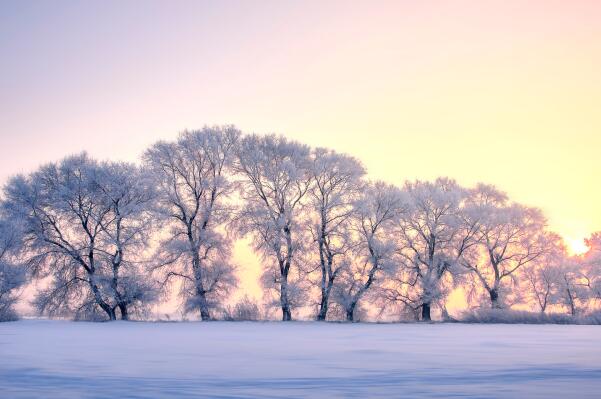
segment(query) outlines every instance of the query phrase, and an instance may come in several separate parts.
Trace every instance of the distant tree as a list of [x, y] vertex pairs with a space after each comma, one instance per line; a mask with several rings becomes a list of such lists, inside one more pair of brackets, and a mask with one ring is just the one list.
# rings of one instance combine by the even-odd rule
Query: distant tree
[[160, 244], [157, 270], [164, 272], [164, 286], [169, 288], [174, 279], [180, 280], [182, 293], [186, 299], [185, 306], [186, 311], [199, 311], [202, 321], [211, 319], [211, 309], [217, 307], [236, 282], [235, 267], [231, 261], [232, 238], [226, 236], [224, 229], [234, 210], [229, 198], [235, 187], [229, 174], [241, 132], [232, 126], [215, 126], [196, 131], [187, 131], [181, 134], [176, 142], [158, 142], [145, 152], [144, 166], [153, 176], [158, 192], [158, 209], [169, 228], [166, 240]]
[[303, 217], [303, 208], [311, 182], [309, 147], [287, 139], [282, 136], [271, 135], [265, 136], [252, 135], [242, 138], [235, 167], [241, 178], [241, 196], [244, 202], [236, 220], [237, 229], [243, 235], [252, 235], [255, 249], [261, 253], [265, 261], [270, 262], [264, 273], [263, 282], [278, 293], [283, 320], [287, 321], [292, 319], [291, 309], [294, 305], [294, 297], [299, 291], [295, 283], [290, 280], [292, 268], [297, 265], [297, 253], [301, 248], [304, 241], [305, 227], [301, 221]]
[[325, 149], [319, 148], [312, 151], [309, 171], [312, 181], [311, 187], [308, 192], [310, 212], [312, 217], [311, 226], [311, 231], [317, 252], [317, 261], [320, 273], [320, 296], [317, 320], [325, 320], [329, 310], [330, 295], [340, 271], [348, 264], [347, 257], [352, 247], [351, 224], [354, 208], [354, 202], [359, 198], [363, 185], [360, 178], [366, 173], [361, 164], [354, 158]]
[[393, 234], [393, 228], [396, 221], [403, 209], [403, 197], [399, 189], [394, 186], [379, 182], [375, 182], [364, 187], [362, 196], [355, 204], [351, 219], [354, 240], [352, 256], [353, 260], [349, 262], [349, 267], [341, 268], [340, 283], [336, 287], [334, 296], [337, 303], [344, 307], [347, 321], [354, 321], [356, 307], [369, 290], [377, 286], [379, 279], [383, 279], [395, 266], [395, 240]]
[[527, 207], [519, 204], [509, 203], [507, 196], [491, 186], [480, 185], [472, 198], [475, 208], [479, 214], [478, 221], [480, 226], [479, 253], [470, 259], [463, 257], [463, 265], [476, 275], [478, 279], [490, 297], [490, 303], [493, 308], [501, 308], [503, 304], [501, 296], [507, 288], [503, 283], [508, 280], [515, 281], [519, 269], [535, 261], [546, 253], [549, 247], [549, 240], [554, 238], [545, 232], [546, 221], [540, 209]]
[[581, 256], [576, 256], [566, 257], [562, 263], [557, 269], [557, 293], [558, 303], [564, 306], [573, 317], [587, 311], [598, 309], [598, 305], [601, 298], [601, 233], [594, 233], [586, 241], [589, 251]]
[[148, 215], [147, 208], [151, 196], [144, 185], [138, 185], [139, 179], [138, 169], [132, 165], [108, 163], [100, 164], [84, 154], [65, 158], [60, 162], [46, 165], [28, 176], [16, 176], [6, 185], [2, 211], [22, 224], [23, 256], [33, 276], [50, 279], [49, 285], [38, 293], [35, 303], [40, 312], [51, 314], [63, 314], [89, 318], [101, 312], [110, 320], [115, 320], [117, 316], [116, 309], [122, 309], [121, 318], [128, 318], [127, 306], [149, 301], [148, 287], [135, 264], [139, 259], [136, 254], [145, 244], [146, 231]]
[[0, 217], [0, 321], [16, 320], [17, 316], [14, 306], [18, 298], [18, 291], [26, 282], [25, 268], [19, 263], [18, 252], [21, 245], [19, 231], [18, 233], [19, 225], [15, 224], [10, 225], [7, 221]]
[[561, 280], [563, 277], [563, 271], [567, 261], [565, 246], [559, 235], [549, 235], [548, 243], [549, 247], [539, 259], [524, 266], [522, 270], [525, 284], [524, 290], [530, 300], [534, 302], [539, 309], [541, 313], [545, 313], [549, 306], [558, 303], [561, 296]]
[[402, 214], [397, 227], [398, 243], [401, 266], [392, 280], [393, 286], [386, 291], [388, 299], [399, 302], [415, 310], [421, 309], [421, 320], [431, 320], [431, 311], [432, 305], [443, 300], [447, 293], [445, 289], [445, 278], [460, 278], [462, 271], [459, 263], [465, 253], [477, 244], [477, 236], [478, 226], [477, 222], [466, 216], [464, 207], [468, 192], [451, 179], [440, 178], [433, 182], [425, 182], [419, 181], [406, 183], [404, 190], [407, 200], [408, 210]]
[[601, 301], [601, 232], [594, 232], [586, 241], [587, 246], [589, 247], [589, 251], [584, 256], [581, 262], [583, 265], [583, 272], [586, 278], [586, 284], [590, 291], [590, 296], [597, 302]]
[[562, 265], [558, 281], [558, 303], [566, 307], [571, 316], [576, 316], [584, 310], [590, 297], [590, 291], [586, 281], [586, 276], [584, 275], [580, 264], [573, 260]]

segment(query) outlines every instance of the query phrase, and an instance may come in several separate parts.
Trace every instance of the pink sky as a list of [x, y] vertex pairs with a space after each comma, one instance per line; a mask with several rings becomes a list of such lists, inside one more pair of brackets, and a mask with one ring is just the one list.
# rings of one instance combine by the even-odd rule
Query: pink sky
[[173, 138], [180, 130], [215, 123], [233, 123], [246, 131], [279, 132], [312, 145], [328, 146], [353, 154], [365, 163], [372, 177], [400, 184], [406, 179], [429, 179], [446, 174], [468, 185], [481, 181], [497, 184], [516, 200], [544, 208], [552, 228], [574, 243], [601, 227], [601, 22], [601, 1], [307, 2], [69, 2], [1, 3], [0, 11], [0, 182], [17, 172], [30, 171], [40, 163], [84, 150], [102, 158], [135, 160], [146, 146], [159, 138]]

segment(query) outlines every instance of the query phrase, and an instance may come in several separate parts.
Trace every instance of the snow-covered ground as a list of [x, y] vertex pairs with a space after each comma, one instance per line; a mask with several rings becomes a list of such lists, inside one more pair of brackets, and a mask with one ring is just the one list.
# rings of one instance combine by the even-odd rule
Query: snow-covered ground
[[312, 397], [466, 397], [513, 398], [517, 397], [598, 398], [601, 391], [601, 326], [416, 324], [323, 324], [303, 322], [281, 323], [220, 322], [144, 323], [129, 322], [93, 323], [58, 321], [28, 320], [0, 325], [0, 398], [73, 397]]

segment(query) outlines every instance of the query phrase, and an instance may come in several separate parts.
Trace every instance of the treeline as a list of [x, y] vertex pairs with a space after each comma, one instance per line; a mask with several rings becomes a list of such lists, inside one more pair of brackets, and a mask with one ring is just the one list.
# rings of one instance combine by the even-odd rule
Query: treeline
[[596, 308], [601, 297], [601, 233], [594, 234], [588, 241], [590, 252], [584, 257], [569, 257], [560, 236], [547, 230], [545, 218], [540, 210], [515, 203], [495, 187], [483, 183], [468, 189], [447, 178], [408, 182], [402, 187], [368, 179], [361, 163], [353, 157], [323, 148], [313, 148], [278, 135], [244, 135], [233, 126], [216, 126], [182, 133], [176, 141], [159, 141], [146, 150], [139, 165], [112, 161], [100, 162], [83, 153], [41, 167], [32, 173], [13, 177], [4, 186], [0, 200], [0, 318], [14, 318], [14, 304], [22, 287], [30, 281], [40, 281], [33, 305], [43, 315], [93, 320], [144, 319], [149, 307], [177, 290], [184, 312], [198, 314], [203, 321], [229, 314], [258, 313], [257, 304], [242, 303], [233, 308], [225, 306], [227, 297], [239, 284], [231, 250], [236, 240], [249, 236], [262, 264], [266, 306], [280, 308], [282, 320], [291, 320], [295, 312], [303, 309], [318, 320], [353, 320], [390, 314], [406, 319], [431, 320], [434, 309], [441, 318], [447, 317], [445, 304], [451, 291], [462, 286], [472, 307], [507, 308], [518, 305], [534, 308], [543, 313], [551, 309], [577, 315]]

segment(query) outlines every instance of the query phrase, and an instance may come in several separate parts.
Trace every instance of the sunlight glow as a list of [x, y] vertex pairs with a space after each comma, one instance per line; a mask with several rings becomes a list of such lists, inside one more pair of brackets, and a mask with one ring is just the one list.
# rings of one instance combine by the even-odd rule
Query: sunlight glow
[[586, 253], [590, 249], [586, 244], [584, 240], [585, 239], [574, 239], [568, 238], [570, 239], [566, 239], [568, 245], [569, 251], [572, 255], [582, 255]]

